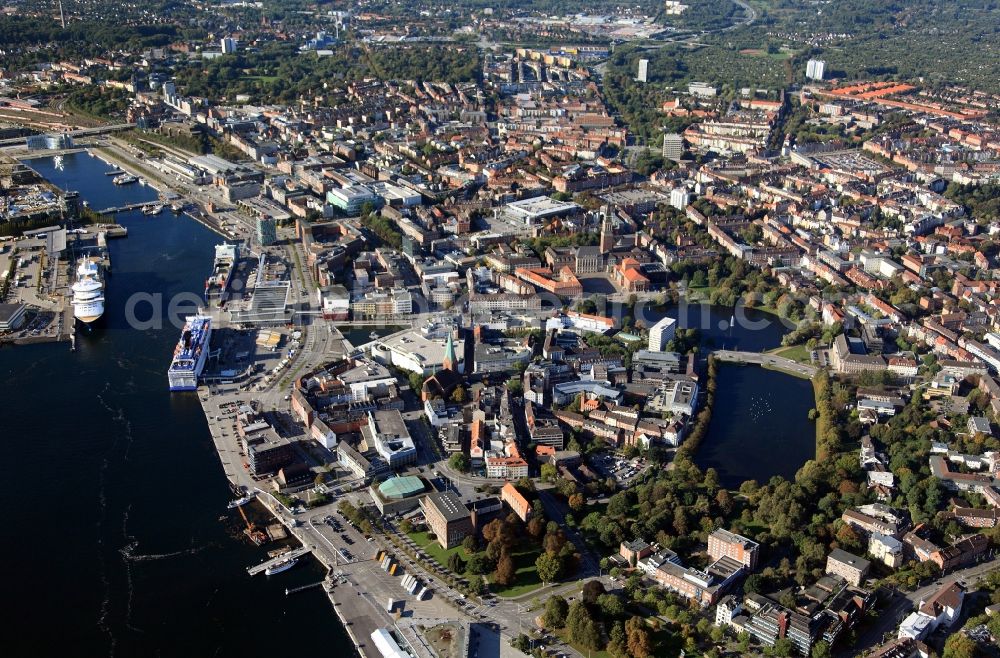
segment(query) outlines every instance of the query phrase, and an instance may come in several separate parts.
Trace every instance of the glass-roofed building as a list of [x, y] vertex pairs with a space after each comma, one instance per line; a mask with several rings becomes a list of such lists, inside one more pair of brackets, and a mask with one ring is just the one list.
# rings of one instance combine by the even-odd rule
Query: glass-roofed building
[[376, 506], [382, 515], [402, 514], [414, 509], [418, 506], [420, 498], [429, 488], [425, 481], [415, 476], [404, 476], [400, 477], [394, 477], [377, 484], [372, 484], [369, 489]]

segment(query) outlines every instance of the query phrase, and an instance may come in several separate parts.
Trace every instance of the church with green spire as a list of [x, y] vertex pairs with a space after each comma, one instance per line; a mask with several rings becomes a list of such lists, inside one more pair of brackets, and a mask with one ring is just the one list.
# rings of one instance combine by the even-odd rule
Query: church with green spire
[[456, 352], [452, 330], [447, 335], [444, 355], [442, 361], [442, 368], [426, 379], [422, 386], [421, 397], [423, 401], [437, 397], [448, 398], [457, 387], [463, 384], [463, 377], [459, 371], [459, 362]]
[[458, 370], [456, 366], [458, 362], [455, 351], [453, 339], [453, 332], [449, 332], [447, 338], [445, 353], [442, 362], [442, 368], [458, 372]]

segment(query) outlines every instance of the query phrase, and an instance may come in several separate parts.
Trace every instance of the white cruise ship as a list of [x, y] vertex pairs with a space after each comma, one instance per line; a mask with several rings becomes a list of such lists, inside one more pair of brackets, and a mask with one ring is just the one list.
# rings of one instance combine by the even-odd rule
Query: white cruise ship
[[197, 389], [197, 382], [206, 362], [210, 349], [211, 321], [210, 317], [201, 315], [188, 316], [180, 339], [175, 349], [172, 361], [168, 371], [169, 390], [174, 391], [192, 391]]
[[73, 305], [75, 318], [86, 324], [90, 324], [100, 318], [104, 312], [104, 286], [100, 267], [93, 259], [85, 258], [79, 264], [77, 270], [77, 279], [72, 287], [73, 295]]

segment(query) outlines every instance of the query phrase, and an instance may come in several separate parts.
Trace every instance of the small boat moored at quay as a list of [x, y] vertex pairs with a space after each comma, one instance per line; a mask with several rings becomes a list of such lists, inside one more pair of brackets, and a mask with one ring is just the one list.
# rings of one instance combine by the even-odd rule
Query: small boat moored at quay
[[265, 569], [265, 575], [274, 575], [289, 570], [297, 564], [298, 560], [297, 558], [287, 558], [289, 559], [282, 560]]
[[234, 509], [242, 506], [248, 503], [253, 500], [255, 496], [253, 494], [249, 494], [238, 499], [232, 501], [227, 505], [228, 509]]

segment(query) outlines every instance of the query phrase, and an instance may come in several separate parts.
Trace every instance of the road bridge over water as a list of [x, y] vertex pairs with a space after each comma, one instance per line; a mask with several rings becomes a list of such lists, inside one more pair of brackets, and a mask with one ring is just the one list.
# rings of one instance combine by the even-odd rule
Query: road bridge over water
[[728, 350], [718, 350], [711, 353], [718, 359], [725, 362], [751, 364], [759, 365], [797, 376], [810, 379], [818, 372], [819, 368], [815, 366], [802, 363], [786, 358], [767, 353], [748, 352]]
[[[72, 138], [77, 138], [94, 136], [127, 130], [135, 127], [135, 123], [124, 123], [120, 124], [112, 124], [90, 128], [84, 128], [58, 133], [67, 135]], [[25, 145], [27, 137], [20, 137], [0, 140], [0, 147], [15, 146]]]

